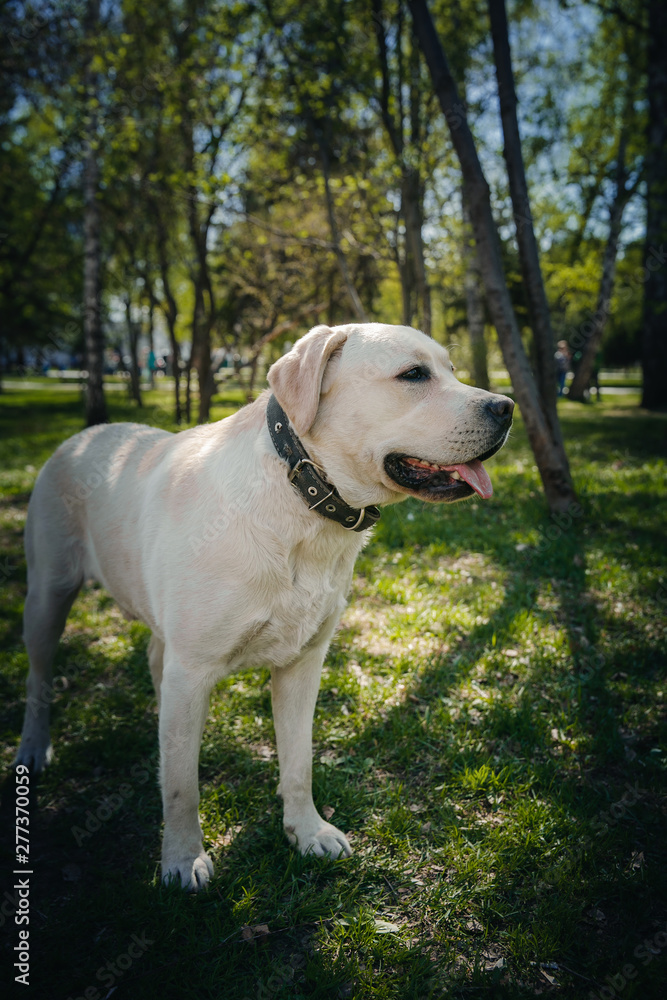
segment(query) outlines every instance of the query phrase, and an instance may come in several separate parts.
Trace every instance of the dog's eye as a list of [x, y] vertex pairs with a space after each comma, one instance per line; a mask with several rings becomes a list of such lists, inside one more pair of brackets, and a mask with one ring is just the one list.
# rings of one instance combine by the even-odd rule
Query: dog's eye
[[452, 364], [450, 364], [451, 370], [453, 374], [456, 371], [456, 367]]
[[415, 381], [422, 381], [430, 378], [430, 372], [428, 368], [421, 366], [416, 366], [400, 374], [398, 378], [402, 380]]

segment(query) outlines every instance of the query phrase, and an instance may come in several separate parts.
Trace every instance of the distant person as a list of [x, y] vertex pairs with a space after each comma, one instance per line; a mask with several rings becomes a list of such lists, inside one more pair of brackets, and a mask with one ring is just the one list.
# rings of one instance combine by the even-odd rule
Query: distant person
[[149, 375], [149, 380], [150, 388], [153, 389], [155, 384], [155, 374], [157, 366], [155, 353], [152, 348], [149, 351], [147, 359], [147, 363]]
[[557, 372], [558, 392], [559, 397], [563, 397], [566, 378], [570, 369], [571, 355], [567, 341], [562, 340], [557, 343], [557, 349], [555, 356]]

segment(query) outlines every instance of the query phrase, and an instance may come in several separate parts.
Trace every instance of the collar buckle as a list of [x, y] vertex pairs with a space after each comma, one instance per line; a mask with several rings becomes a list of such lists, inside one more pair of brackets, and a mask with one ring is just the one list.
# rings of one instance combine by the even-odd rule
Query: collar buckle
[[289, 481], [292, 482], [295, 476], [299, 474], [302, 470], [304, 465], [311, 465], [318, 473], [322, 474], [324, 470], [309, 458], [300, 458], [288, 474]]

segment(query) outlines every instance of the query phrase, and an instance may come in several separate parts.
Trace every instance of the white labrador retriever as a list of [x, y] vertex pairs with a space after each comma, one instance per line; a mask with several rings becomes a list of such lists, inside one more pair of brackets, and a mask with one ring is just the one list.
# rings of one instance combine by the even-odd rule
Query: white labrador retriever
[[427, 501], [451, 502], [471, 495], [491, 496], [491, 483], [481, 463], [505, 443], [512, 419], [513, 401], [459, 383], [445, 349], [417, 330], [377, 323], [313, 329], [269, 370], [270, 391], [232, 417], [175, 434], [137, 424], [93, 426], [65, 442], [41, 470], [30, 501], [26, 531], [28, 585], [23, 628], [30, 661], [27, 709], [17, 761], [38, 771], [50, 760], [49, 697], [53, 657], [74, 598], [85, 579], [99, 580], [129, 616], [144, 621], [152, 631], [148, 658], [159, 705], [160, 771], [164, 813], [162, 876], [193, 890], [206, 885], [214, 870], [203, 846], [198, 811], [198, 754], [212, 686], [236, 670], [268, 665], [272, 672], [272, 696], [286, 834], [302, 853], [350, 855], [347, 836], [319, 816], [311, 793], [312, 721], [323, 661], [350, 586], [355, 558], [379, 513], [372, 505], [394, 503], [411, 494]]

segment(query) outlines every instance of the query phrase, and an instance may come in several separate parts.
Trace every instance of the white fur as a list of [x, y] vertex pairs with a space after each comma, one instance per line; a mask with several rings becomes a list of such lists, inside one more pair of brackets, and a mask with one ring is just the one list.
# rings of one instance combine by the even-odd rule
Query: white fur
[[[198, 754], [212, 686], [233, 671], [267, 664], [272, 670], [272, 695], [286, 833], [303, 853], [348, 855], [352, 852], [345, 835], [319, 816], [311, 795], [311, 729], [322, 664], [350, 586], [355, 558], [368, 533], [353, 533], [311, 511], [287, 480], [287, 467], [275, 452], [265, 423], [267, 394], [226, 420], [173, 434], [135, 424], [98, 425], [67, 440], [41, 470], [30, 502], [26, 533], [28, 592], [25, 608], [25, 639], [30, 659], [29, 698], [17, 761], [39, 770], [50, 758], [48, 695], [53, 657], [73, 599], [85, 578], [98, 579], [129, 616], [142, 620], [152, 629], [149, 662], [159, 704], [160, 768], [164, 811], [163, 876], [194, 890], [206, 884], [214, 869], [203, 847], [198, 814]], [[269, 381], [309, 451], [347, 502], [355, 506], [396, 502], [407, 495], [384, 473], [383, 458], [393, 450], [447, 464], [469, 460], [489, 448], [491, 432], [482, 418], [480, 405], [489, 395], [460, 384], [453, 375], [446, 350], [411, 328], [369, 324], [314, 329], [269, 371]], [[407, 366], [427, 362], [435, 375], [426, 388], [395, 379]]]

